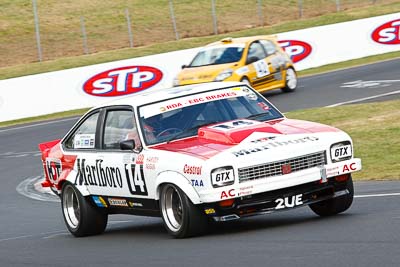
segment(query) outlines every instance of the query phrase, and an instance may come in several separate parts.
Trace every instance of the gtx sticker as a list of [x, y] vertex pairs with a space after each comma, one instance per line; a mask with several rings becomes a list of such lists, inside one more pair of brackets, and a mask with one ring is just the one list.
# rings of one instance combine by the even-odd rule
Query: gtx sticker
[[277, 204], [275, 207], [276, 210], [281, 209], [288, 208], [292, 208], [303, 204], [302, 195], [303, 194], [299, 194], [294, 196], [281, 198], [276, 199], [275, 202]]

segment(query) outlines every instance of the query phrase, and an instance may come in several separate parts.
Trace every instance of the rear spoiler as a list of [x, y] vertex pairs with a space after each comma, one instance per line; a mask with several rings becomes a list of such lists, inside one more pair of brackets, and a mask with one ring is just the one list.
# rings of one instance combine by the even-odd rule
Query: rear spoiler
[[[41, 142], [38, 146], [41, 152], [42, 156], [42, 161], [44, 170], [46, 169], [46, 164], [45, 162], [51, 148], [52, 148], [56, 145], [61, 141], [61, 139], [57, 139], [57, 140], [50, 141], [42, 143]], [[45, 170], [44, 172], [45, 174], [45, 180], [41, 183], [42, 187], [50, 187], [51, 185], [50, 181], [49, 181]]]
[[50, 141], [42, 143], [41, 142], [38, 146], [40, 150], [42, 153], [42, 155], [45, 151], [46, 152], [57, 144], [61, 141], [61, 139], [57, 139], [57, 140]]

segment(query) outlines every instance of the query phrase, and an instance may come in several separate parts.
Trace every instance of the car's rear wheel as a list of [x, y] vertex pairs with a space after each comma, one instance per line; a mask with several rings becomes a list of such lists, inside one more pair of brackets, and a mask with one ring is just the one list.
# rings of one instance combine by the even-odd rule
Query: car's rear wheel
[[292, 68], [288, 68], [286, 71], [285, 83], [285, 87], [283, 88], [282, 89], [283, 92], [294, 92], [297, 87], [297, 76], [296, 71]]
[[108, 218], [107, 213], [102, 212], [90, 204], [73, 185], [67, 182], [63, 185], [61, 194], [61, 198], [62, 210], [65, 223], [68, 229], [74, 236], [79, 237], [91, 235], [95, 235], [104, 232], [107, 224]]
[[311, 210], [320, 216], [331, 216], [345, 211], [350, 208], [351, 205], [353, 201], [354, 195], [354, 189], [352, 179], [350, 174], [349, 178], [346, 183], [346, 189], [347, 189], [349, 193], [345, 195], [331, 199], [315, 203], [310, 205]]
[[207, 219], [195, 205], [190, 200], [180, 188], [172, 184], [166, 184], [162, 186], [160, 194], [160, 201], [161, 213], [166, 229], [171, 235], [177, 238], [183, 238], [202, 234], [206, 231], [207, 225]]

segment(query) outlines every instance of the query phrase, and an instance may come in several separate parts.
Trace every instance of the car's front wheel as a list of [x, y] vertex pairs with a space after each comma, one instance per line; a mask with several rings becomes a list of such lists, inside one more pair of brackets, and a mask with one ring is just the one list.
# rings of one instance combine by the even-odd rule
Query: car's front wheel
[[346, 183], [346, 189], [348, 190], [348, 194], [331, 199], [315, 203], [310, 205], [311, 210], [320, 216], [331, 216], [345, 211], [350, 208], [351, 205], [353, 201], [354, 195], [354, 189], [352, 179], [350, 174], [349, 178]]
[[207, 219], [195, 205], [191, 201], [181, 189], [175, 185], [171, 184], [166, 184], [162, 186], [160, 194], [160, 205], [162, 218], [167, 231], [173, 236], [177, 238], [183, 238], [202, 234], [206, 231], [207, 225]]
[[67, 182], [62, 186], [61, 198], [62, 210], [65, 223], [68, 229], [73, 235], [77, 237], [81, 237], [90, 235], [94, 235], [102, 233], [105, 229], [107, 224], [108, 219], [108, 215], [92, 206], [72, 184]]
[[293, 68], [289, 68], [286, 70], [285, 87], [281, 89], [284, 92], [294, 92], [297, 87], [297, 76], [296, 72]]

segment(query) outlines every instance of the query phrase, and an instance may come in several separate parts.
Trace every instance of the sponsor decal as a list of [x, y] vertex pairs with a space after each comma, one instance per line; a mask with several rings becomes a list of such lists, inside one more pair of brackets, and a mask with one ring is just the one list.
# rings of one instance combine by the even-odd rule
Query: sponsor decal
[[76, 134], [74, 138], [74, 148], [77, 149], [87, 149], [94, 148], [95, 146], [95, 134]]
[[235, 191], [235, 189], [231, 189], [227, 191], [222, 191], [221, 194], [220, 199], [228, 198], [230, 197], [234, 197], [236, 196]]
[[108, 207], [106, 202], [102, 197], [98, 196], [92, 196], [92, 198], [95, 203], [98, 207], [106, 208]]
[[326, 175], [329, 177], [333, 176], [338, 175], [340, 174], [339, 167], [340, 166], [335, 166], [337, 167], [327, 168], [326, 171]]
[[239, 191], [238, 196], [242, 196], [249, 195], [253, 193], [253, 186], [247, 186], [239, 188]]
[[342, 173], [343, 171], [343, 173], [346, 172], [355, 171], [357, 169], [355, 165], [357, 164], [353, 162], [354, 163], [349, 164], [345, 164], [343, 167]]
[[136, 162], [134, 163], [141, 165], [143, 165], [144, 161], [144, 155], [143, 154], [139, 154], [137, 158], [136, 157]]
[[86, 159], [82, 159], [78, 158], [76, 162], [78, 171], [75, 180], [74, 185], [80, 185], [93, 186], [111, 188], [124, 188], [123, 179], [122, 175], [125, 174], [125, 176], [129, 190], [132, 195], [148, 195], [145, 179], [144, 178], [143, 165], [135, 164], [124, 164], [124, 172], [117, 167], [104, 166], [102, 165], [103, 161], [102, 159], [97, 159], [94, 165], [87, 164]]
[[224, 131], [228, 131], [234, 129], [238, 129], [246, 127], [252, 125], [261, 124], [261, 122], [249, 120], [236, 120], [234, 121], [226, 122], [208, 127], [208, 128], [221, 130]]
[[234, 92], [225, 92], [227, 93], [214, 94], [210, 95], [206, 95], [203, 97], [197, 96], [194, 98], [183, 99], [179, 102], [176, 102], [168, 104], [164, 106], [160, 107], [160, 112], [164, 112], [181, 108], [185, 106], [189, 106], [204, 102], [206, 102], [220, 99], [232, 97], [236, 96], [238, 95]]
[[183, 170], [183, 171], [185, 174], [196, 175], [201, 175], [202, 173], [202, 166], [193, 166], [185, 164]]
[[266, 103], [262, 102], [258, 102], [257, 104], [261, 109], [265, 110], [269, 110], [270, 108]]
[[[245, 96], [246, 92], [239, 90], [232, 90], [232, 87], [227, 89], [222, 89], [217, 91], [207, 92], [199, 94], [191, 95], [174, 99], [169, 100], [162, 102], [158, 102], [154, 104], [144, 106], [140, 108], [140, 113], [142, 117], [146, 118], [151, 117], [158, 114], [170, 111], [189, 106], [196, 105], [200, 103], [208, 102], [221, 99], [225, 99], [240, 96]], [[240, 88], [245, 88], [244, 86]]]
[[[311, 136], [309, 137], [304, 137], [302, 138], [285, 141], [279, 141], [265, 142], [262, 146], [245, 149], [242, 149], [237, 151], [231, 152], [231, 153], [237, 157], [243, 156], [263, 151], [273, 148], [276, 148], [291, 145], [303, 143], [312, 142], [319, 140], [319, 138]], [[261, 139], [257, 139], [255, 143], [259, 143]]]
[[117, 206], [124, 207], [128, 207], [128, 204], [126, 199], [116, 198], [108, 198], [108, 203], [109, 201], [110, 206]]
[[211, 208], [207, 208], [204, 210], [205, 214], [210, 215], [211, 215], [216, 213], [215, 209]]
[[312, 46], [306, 42], [298, 40], [282, 40], [278, 42], [280, 45], [289, 56], [293, 63], [296, 63], [304, 59], [310, 55], [312, 51]]
[[61, 159], [51, 158], [46, 158], [46, 163], [45, 161], [46, 167], [45, 169], [47, 176], [52, 183], [58, 183], [61, 174], [62, 168], [62, 164], [60, 160]]
[[276, 210], [281, 209], [288, 208], [292, 208], [303, 204], [302, 195], [303, 194], [299, 194], [294, 196], [281, 198], [276, 199], [275, 202], [277, 204], [275, 207]]
[[396, 45], [400, 44], [400, 19], [395, 19], [397, 20], [390, 21], [378, 27], [373, 31], [372, 36], [371, 36], [374, 41], [381, 44], [392, 45]]
[[149, 89], [161, 81], [163, 77], [162, 71], [154, 67], [146, 66], [128, 66], [126, 67], [116, 68], [99, 73], [89, 79], [84, 83], [83, 88], [84, 92], [92, 96], [107, 97], [112, 97], [126, 95], [136, 93], [143, 90]]
[[191, 182], [192, 186], [201, 187], [205, 186], [204, 185], [203, 181], [202, 180], [198, 180], [192, 179]]
[[289, 164], [284, 164], [281, 166], [281, 170], [283, 175], [291, 173], [292, 169], [291, 171], [291, 165]]
[[157, 157], [150, 157], [146, 158], [146, 165], [145, 163], [146, 169], [151, 170], [155, 170], [156, 168], [156, 163], [158, 163], [159, 158]]
[[103, 160], [100, 159], [96, 160], [95, 165], [91, 165], [87, 164], [85, 159], [81, 159], [77, 158], [77, 167], [78, 171], [75, 180], [74, 185], [88, 185], [101, 187], [118, 188], [123, 188], [123, 182], [121, 172], [119, 168], [113, 167], [103, 167], [102, 164]]
[[134, 202], [129, 202], [129, 206], [132, 208], [137, 207], [143, 207], [143, 204], [142, 203]]
[[232, 167], [227, 167], [223, 168], [219, 168], [214, 170], [211, 174], [212, 182], [213, 186], [222, 186], [233, 183], [235, 178], [234, 177], [234, 172]]

